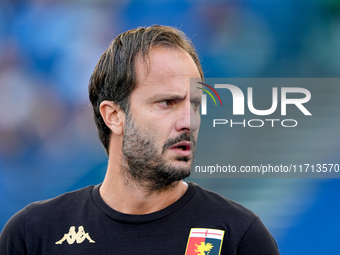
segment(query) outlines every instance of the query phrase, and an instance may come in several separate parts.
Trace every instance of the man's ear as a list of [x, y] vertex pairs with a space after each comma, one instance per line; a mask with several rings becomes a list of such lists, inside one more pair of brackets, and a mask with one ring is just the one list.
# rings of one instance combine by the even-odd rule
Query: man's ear
[[118, 136], [123, 134], [125, 119], [125, 114], [121, 108], [120, 109], [119, 105], [111, 101], [106, 100], [102, 102], [101, 103], [99, 108], [100, 112], [100, 113], [105, 123], [110, 129], [112, 133]]

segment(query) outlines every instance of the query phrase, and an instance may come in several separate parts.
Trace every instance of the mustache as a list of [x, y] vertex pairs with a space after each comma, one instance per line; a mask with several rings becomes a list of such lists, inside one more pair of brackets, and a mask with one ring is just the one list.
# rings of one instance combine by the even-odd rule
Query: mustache
[[167, 140], [163, 146], [162, 154], [168, 149], [172, 147], [174, 145], [180, 142], [183, 142], [188, 141], [192, 143], [193, 148], [197, 147], [196, 146], [196, 142], [195, 138], [192, 133], [186, 132], [184, 132], [175, 138], [171, 138]]

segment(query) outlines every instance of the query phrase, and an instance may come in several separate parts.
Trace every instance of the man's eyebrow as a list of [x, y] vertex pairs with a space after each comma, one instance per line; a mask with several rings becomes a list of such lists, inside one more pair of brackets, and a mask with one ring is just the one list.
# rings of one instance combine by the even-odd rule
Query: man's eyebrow
[[200, 102], [202, 98], [202, 94], [192, 93], [190, 93], [190, 101], [193, 102], [198, 102], [199, 101]]
[[185, 95], [181, 95], [168, 93], [160, 93], [155, 95], [154, 95], [151, 97], [150, 98], [151, 101], [168, 100], [184, 100], [186, 96]]
[[201, 96], [191, 96], [190, 101], [196, 103], [200, 103], [201, 101]]

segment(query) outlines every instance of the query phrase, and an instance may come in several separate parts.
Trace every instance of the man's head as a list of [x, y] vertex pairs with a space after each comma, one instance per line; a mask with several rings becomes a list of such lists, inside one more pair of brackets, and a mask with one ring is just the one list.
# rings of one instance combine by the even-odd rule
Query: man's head
[[111, 44], [101, 57], [90, 79], [89, 88], [89, 96], [94, 112], [95, 123], [97, 125], [99, 137], [108, 155], [109, 153], [109, 146], [111, 131], [104, 122], [100, 112], [100, 104], [105, 100], [114, 101], [126, 114], [129, 106], [129, 96], [136, 86], [138, 81], [136, 75], [135, 63], [138, 55], [145, 60], [149, 57], [149, 53], [150, 49], [156, 46], [163, 46], [176, 49], [180, 49], [188, 53], [196, 65], [201, 78], [203, 78], [203, 73], [201, 65], [196, 54], [195, 49], [186, 37], [184, 33], [174, 28], [156, 25], [149, 27], [130, 30], [118, 36]]
[[200, 122], [199, 110], [201, 91], [190, 85], [190, 78], [203, 78], [202, 69], [194, 50], [180, 31], [167, 27], [154, 26], [130, 31], [118, 36], [101, 58], [91, 78], [89, 89], [90, 93], [90, 99], [94, 109], [95, 118], [100, 138], [110, 157], [121, 162], [120, 167], [126, 175], [126, 180], [132, 179], [136, 181], [148, 191], [160, 190], [175, 181], [183, 179], [189, 176]]

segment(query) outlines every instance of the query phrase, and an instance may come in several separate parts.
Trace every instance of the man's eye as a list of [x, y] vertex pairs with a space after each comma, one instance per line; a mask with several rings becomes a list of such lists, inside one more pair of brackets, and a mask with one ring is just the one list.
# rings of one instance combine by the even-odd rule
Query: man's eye
[[165, 105], [166, 106], [173, 106], [174, 105], [174, 101], [172, 100], [164, 100], [159, 103], [161, 103]]
[[192, 102], [192, 106], [194, 110], [198, 110], [200, 107], [201, 103], [199, 102]]

